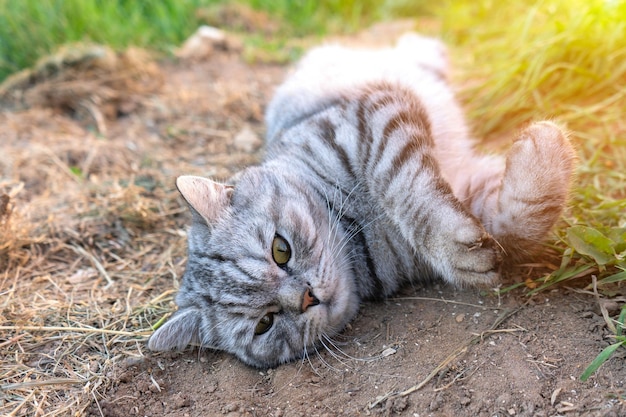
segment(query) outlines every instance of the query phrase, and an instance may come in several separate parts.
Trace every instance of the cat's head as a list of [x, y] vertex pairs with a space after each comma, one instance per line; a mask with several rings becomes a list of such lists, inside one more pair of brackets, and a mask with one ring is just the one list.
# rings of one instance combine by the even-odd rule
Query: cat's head
[[148, 347], [153, 350], [183, 349], [189, 343], [230, 352], [252, 366], [266, 368], [300, 357], [324, 335], [331, 336], [342, 329], [358, 310], [358, 299], [342, 230], [329, 214], [324, 201], [287, 175], [254, 166], [243, 172], [235, 187], [225, 186], [204, 178], [187, 176], [179, 177], [176, 185], [193, 212], [193, 222], [188, 234], [188, 261], [182, 284], [176, 299], [178, 311], [151, 336]]

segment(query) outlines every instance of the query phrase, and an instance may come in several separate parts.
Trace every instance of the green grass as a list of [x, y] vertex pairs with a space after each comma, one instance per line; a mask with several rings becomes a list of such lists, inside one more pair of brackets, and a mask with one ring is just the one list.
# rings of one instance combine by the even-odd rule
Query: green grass
[[581, 381], [586, 381], [590, 376], [598, 370], [601, 365], [608, 361], [617, 349], [626, 346], [626, 335], [623, 334], [626, 327], [626, 305], [623, 305], [620, 314], [613, 324], [609, 317], [607, 321], [607, 326], [613, 331], [616, 342], [606, 347], [590, 364], [583, 372], [580, 377]]
[[309, 36], [313, 34], [322, 35], [329, 33], [352, 32], [363, 28], [373, 22], [384, 19], [405, 16], [416, 16], [432, 14], [433, 9], [428, 0], [388, 0], [384, 1], [376, 0], [275, 0], [271, 1], [261, 0], [247, 0], [243, 2], [257, 9], [263, 10], [285, 22], [288, 36]]
[[121, 0], [26, 0], [22, 1], [0, 0], [0, 80], [20, 69], [31, 66], [41, 56], [52, 53], [62, 44], [79, 41], [88, 41], [107, 44], [115, 48], [120, 48], [130, 45], [166, 49], [178, 43], [198, 27], [194, 17], [194, 10], [202, 3], [207, 1], [191, 0], [143, 1]]
[[[244, 0], [246, 4], [267, 12], [280, 22], [280, 29], [273, 37], [250, 35], [247, 42], [262, 47], [283, 48], [289, 38], [355, 31], [377, 20], [395, 17], [424, 17], [439, 22], [439, 33], [450, 45], [456, 67], [455, 82], [461, 86], [460, 96], [477, 136], [488, 142], [493, 138], [510, 137], [523, 125], [531, 120], [550, 118], [562, 123], [569, 129], [580, 155], [580, 165], [564, 227], [559, 228], [551, 243], [562, 259], [557, 270], [536, 280], [537, 288], [527, 291], [532, 294], [563, 282], [577, 279], [590, 288], [592, 275], [596, 277], [600, 291], [610, 294], [611, 288], [626, 283], [626, 101], [626, 2], [617, 0], [549, 0], [533, 2], [495, 2], [491, 0], [445, 0], [432, 7], [433, 2], [401, 0], [374, 1], [306, 0]], [[83, 40], [108, 44], [116, 48], [135, 45], [168, 52], [193, 32], [200, 22], [195, 10], [217, 4], [218, 0], [174, 0], [152, 1], [113, 0], [0, 0], [0, 80], [19, 69], [30, 66], [41, 56], [52, 52], [61, 44]], [[621, 347], [625, 344], [621, 331], [623, 315], [615, 333]], [[604, 354], [601, 359], [607, 359], [612, 351]]]
[[[32, 66], [39, 57], [54, 52], [59, 45], [79, 41], [103, 43], [118, 49], [131, 45], [150, 48], [167, 52], [178, 45], [196, 30], [202, 19], [196, 12], [201, 8], [208, 8], [228, 1], [212, 0], [54, 0], [0, 0], [0, 82], [10, 74], [24, 68]], [[418, 12], [425, 10], [421, 5], [428, 2], [411, 2], [407, 0], [380, 2], [373, 0], [358, 1], [324, 0], [278, 0], [274, 1], [254, 0], [244, 0], [240, 2], [267, 12], [282, 23], [278, 36], [285, 38], [295, 36], [323, 35], [329, 32], [347, 32], [356, 30], [378, 19], [396, 15], [402, 11]], [[281, 44], [280, 40], [274, 39], [269, 45]]]

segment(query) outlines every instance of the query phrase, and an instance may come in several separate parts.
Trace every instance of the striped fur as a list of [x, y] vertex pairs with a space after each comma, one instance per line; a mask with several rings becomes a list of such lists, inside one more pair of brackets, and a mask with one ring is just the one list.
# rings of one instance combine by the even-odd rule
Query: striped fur
[[[539, 122], [522, 132], [506, 157], [475, 154], [461, 111], [447, 83], [447, 61], [443, 47], [438, 41], [408, 34], [393, 48], [367, 52], [329, 45], [312, 51], [278, 90], [267, 111], [268, 137], [266, 161], [239, 174], [233, 188], [199, 177], [180, 177], [176, 183], [195, 216], [189, 234], [189, 256], [184, 278], [176, 300], [180, 310], [150, 338], [149, 347], [155, 350], [182, 348], [190, 343], [232, 352], [251, 366], [268, 367], [306, 355], [340, 330], [356, 315], [361, 299], [389, 296], [406, 282], [441, 278], [457, 286], [495, 283], [501, 259], [517, 261], [533, 251], [561, 214], [573, 169], [574, 151], [562, 131], [550, 122]], [[272, 256], [272, 245], [278, 235], [292, 249], [288, 262], [281, 264]], [[259, 322], [273, 317], [270, 329], [255, 333]]]

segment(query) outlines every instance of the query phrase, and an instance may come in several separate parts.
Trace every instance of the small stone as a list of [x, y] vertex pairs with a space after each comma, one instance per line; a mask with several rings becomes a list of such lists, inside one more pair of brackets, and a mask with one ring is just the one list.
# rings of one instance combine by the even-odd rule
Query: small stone
[[192, 403], [191, 399], [186, 395], [180, 392], [174, 394], [171, 398], [172, 403], [171, 406], [172, 409], [178, 409], [190, 407]]
[[555, 389], [552, 394], [551, 396], [551, 400], [550, 401], [552, 406], [554, 406], [559, 395], [562, 389], [560, 386], [559, 388]]
[[222, 413], [225, 414], [231, 413], [239, 411], [240, 406], [236, 403], [230, 403], [222, 407]]
[[212, 381], [208, 383], [207, 390], [208, 393], [213, 393], [217, 390], [218, 386], [217, 381]]
[[391, 410], [395, 413], [399, 414], [403, 411], [409, 406], [407, 397], [400, 397], [395, 399], [394, 399], [391, 406]]
[[436, 411], [440, 408], [444, 401], [442, 396], [439, 392], [434, 399], [430, 402], [429, 407], [429, 411]]
[[205, 59], [212, 54], [215, 48], [224, 48], [227, 42], [226, 38], [226, 34], [222, 31], [216, 28], [208, 26], [201, 26], [192, 36], [187, 39], [181, 47], [175, 53], [180, 59], [198, 60]]
[[511, 401], [511, 395], [508, 393], [503, 393], [497, 398], [495, 402], [497, 406], [503, 406]]
[[397, 351], [396, 349], [392, 348], [386, 348], [381, 354], [382, 357], [387, 357], [396, 353]]

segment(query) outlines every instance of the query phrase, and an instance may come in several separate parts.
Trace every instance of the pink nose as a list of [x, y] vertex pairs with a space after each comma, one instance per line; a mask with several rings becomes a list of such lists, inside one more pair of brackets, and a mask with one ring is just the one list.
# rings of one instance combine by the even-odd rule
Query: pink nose
[[320, 302], [313, 294], [311, 290], [307, 288], [304, 293], [303, 297], [302, 306], [302, 312], [305, 312], [309, 307], [314, 306], [319, 304]]

